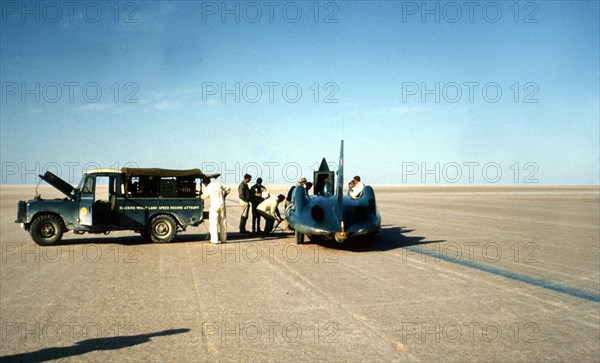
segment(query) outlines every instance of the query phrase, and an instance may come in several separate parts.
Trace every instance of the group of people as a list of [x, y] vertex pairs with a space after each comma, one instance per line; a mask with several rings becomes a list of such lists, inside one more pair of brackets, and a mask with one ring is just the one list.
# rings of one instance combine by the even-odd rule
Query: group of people
[[[241, 208], [241, 216], [239, 226], [239, 232], [243, 234], [256, 233], [269, 234], [273, 229], [276, 221], [280, 223], [283, 221], [278, 207], [285, 199], [285, 209], [291, 202], [293, 191], [298, 186], [305, 187], [307, 195], [313, 184], [302, 177], [298, 183], [289, 189], [287, 197], [280, 193], [277, 197], [270, 196], [266, 187], [262, 184], [263, 180], [259, 177], [253, 186], [249, 187], [252, 176], [246, 173], [238, 187], [239, 201]], [[231, 189], [218, 181], [213, 181], [209, 178], [203, 178], [202, 183], [205, 186], [200, 198], [210, 200], [209, 217], [209, 232], [212, 243], [227, 242], [227, 226], [225, 200]], [[348, 195], [354, 199], [360, 196], [365, 186], [361, 181], [360, 176], [355, 176], [349, 184]], [[252, 228], [251, 233], [245, 229], [250, 212], [252, 208]], [[261, 217], [265, 219], [264, 230], [261, 230], [260, 223]]]
[[[281, 202], [285, 200], [285, 196], [281, 194], [276, 197], [271, 197], [268, 192], [267, 188], [262, 184], [263, 180], [259, 177], [253, 186], [249, 188], [249, 183], [252, 178], [250, 174], [245, 174], [243, 180], [238, 187], [239, 201], [241, 208], [241, 215], [239, 227], [240, 234], [250, 234], [246, 229], [247, 221], [252, 208], [252, 233], [258, 233], [269, 234], [273, 229], [276, 220], [279, 222], [283, 221], [278, 207]], [[209, 178], [203, 178], [202, 182], [204, 187], [201, 197], [203, 200], [210, 199], [209, 218], [209, 230], [211, 243], [217, 243], [226, 242], [227, 238], [227, 226], [225, 200], [230, 191], [230, 187], [226, 186], [218, 181], [213, 181]], [[260, 223], [261, 217], [265, 219], [265, 223], [264, 230], [261, 230]]]
[[[278, 206], [286, 197], [281, 194], [276, 197], [271, 197], [268, 192], [267, 188], [262, 184], [263, 180], [259, 177], [253, 186], [249, 188], [249, 183], [252, 177], [248, 174], [245, 174], [243, 179], [238, 187], [239, 201], [241, 208], [241, 215], [239, 227], [239, 231], [243, 234], [254, 233], [258, 233], [269, 234], [272, 230], [276, 221], [281, 222], [283, 219], [280, 214]], [[252, 229], [250, 233], [246, 229], [246, 225], [249, 215], [250, 207], [252, 210]], [[261, 230], [260, 223], [261, 217], [265, 219], [265, 225], [264, 230]]]

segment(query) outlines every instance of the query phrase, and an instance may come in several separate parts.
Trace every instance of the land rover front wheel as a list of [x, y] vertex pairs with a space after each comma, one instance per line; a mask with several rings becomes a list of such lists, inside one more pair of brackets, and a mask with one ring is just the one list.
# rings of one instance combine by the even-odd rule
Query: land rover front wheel
[[152, 220], [148, 229], [148, 234], [151, 240], [158, 243], [169, 242], [173, 240], [176, 235], [177, 231], [177, 226], [175, 220], [171, 216], [165, 215], [161, 215], [156, 217]]
[[30, 234], [32, 238], [37, 244], [45, 246], [53, 244], [61, 240], [63, 233], [62, 224], [57, 216], [50, 214], [46, 214], [38, 217], [31, 223], [30, 230]]

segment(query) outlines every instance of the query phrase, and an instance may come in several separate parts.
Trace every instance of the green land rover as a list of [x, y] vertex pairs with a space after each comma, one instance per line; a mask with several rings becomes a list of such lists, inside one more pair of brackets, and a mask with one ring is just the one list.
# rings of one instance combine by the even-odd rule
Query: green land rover
[[86, 172], [76, 188], [50, 172], [40, 175], [41, 179], [52, 185], [67, 196], [62, 199], [42, 199], [36, 190], [36, 196], [31, 200], [18, 202], [17, 220], [30, 234], [33, 240], [40, 245], [50, 245], [59, 242], [65, 232], [72, 231], [77, 234], [90, 233], [107, 234], [111, 231], [122, 230], [131, 230], [154, 242], [168, 242], [174, 239], [178, 231], [183, 231], [189, 226], [199, 226], [205, 217], [203, 210], [203, 201], [200, 197], [202, 184], [197, 180], [205, 177], [216, 178], [221, 174], [203, 174], [199, 169], [181, 170], [173, 170], [153, 168], [125, 168], [121, 169], [97, 169]]

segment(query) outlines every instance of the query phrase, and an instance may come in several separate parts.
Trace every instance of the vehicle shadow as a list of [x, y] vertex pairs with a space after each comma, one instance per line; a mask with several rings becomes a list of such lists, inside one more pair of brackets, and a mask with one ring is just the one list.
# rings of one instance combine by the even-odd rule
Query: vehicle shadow
[[0, 356], [0, 363], [17, 362], [42, 362], [61, 359], [80, 355], [95, 351], [104, 351], [121, 349], [149, 342], [155, 337], [186, 333], [192, 330], [185, 328], [182, 329], [171, 329], [152, 333], [129, 336], [122, 336], [99, 338], [85, 340], [78, 342], [71, 346], [63, 347], [46, 348], [31, 352], [15, 354], [15, 355]]
[[[73, 238], [64, 238], [59, 242], [52, 245], [54, 246], [94, 244], [112, 244], [125, 245], [129, 246], [133, 245], [154, 244], [154, 242], [147, 240], [142, 237], [138, 235], [125, 236], [121, 236], [117, 237], [111, 236], [98, 235], [98, 237], [94, 236], [94, 237], [83, 238], [79, 237]], [[174, 241], [168, 243], [186, 242], [190, 241], [183, 241], [181, 237], [185, 236], [177, 236]], [[193, 240], [197, 240], [196, 238]]]
[[[79, 237], [62, 239], [62, 240], [52, 245], [57, 246], [87, 244], [114, 244], [130, 246], [132, 245], [161, 244], [167, 245], [172, 244], [195, 242], [201, 242], [210, 243], [208, 233], [196, 233], [192, 234], [177, 235], [173, 241], [164, 243], [156, 243], [144, 238], [140, 235], [134, 234], [127, 236], [113, 236], [100, 234], [96, 236], [83, 238]], [[274, 233], [263, 238], [258, 234], [254, 235], [229, 232], [227, 236], [227, 243], [255, 242], [262, 240], [267, 240], [285, 238], [292, 234], [282, 233]]]
[[380, 234], [372, 237], [363, 237], [349, 240], [344, 243], [338, 243], [334, 241], [318, 240], [314, 242], [320, 246], [328, 248], [353, 252], [369, 252], [386, 251], [413, 246], [444, 242], [447, 240], [435, 240], [427, 241], [425, 236], [406, 236], [405, 234], [415, 231], [410, 229], [405, 229], [405, 227], [389, 226], [383, 226]]
[[[375, 236], [355, 238], [349, 240], [344, 243], [338, 243], [334, 241], [317, 239], [305, 242], [307, 244], [316, 244], [323, 247], [352, 252], [362, 252], [385, 251], [412, 246], [446, 242], [446, 240], [440, 240], [426, 241], [426, 237], [422, 236], [406, 236], [405, 234], [415, 231], [404, 227], [390, 226], [382, 226], [381, 233]], [[139, 235], [123, 236], [115, 237], [98, 235], [98, 237], [78, 238], [72, 238], [64, 239], [54, 245], [60, 246], [65, 245], [92, 244], [114, 244], [130, 246], [134, 245], [157, 244], [149, 240], [145, 239]], [[263, 240], [267, 240], [284, 239], [289, 237], [293, 237], [293, 233], [279, 232], [273, 233], [264, 238], [258, 234], [253, 235], [228, 232], [227, 243], [232, 243], [255, 242]], [[186, 234], [176, 236], [174, 240], [163, 245], [195, 242], [206, 243], [210, 243], [208, 239], [209, 235], [206, 233], [198, 233], [196, 234]]]

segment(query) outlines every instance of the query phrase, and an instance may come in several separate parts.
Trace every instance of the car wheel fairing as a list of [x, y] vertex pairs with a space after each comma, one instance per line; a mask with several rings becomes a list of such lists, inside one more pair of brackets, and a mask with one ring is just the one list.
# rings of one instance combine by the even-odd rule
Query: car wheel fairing
[[295, 230], [295, 240], [297, 244], [301, 244], [304, 243], [304, 238], [305, 238], [304, 234], [301, 233], [297, 230]]

